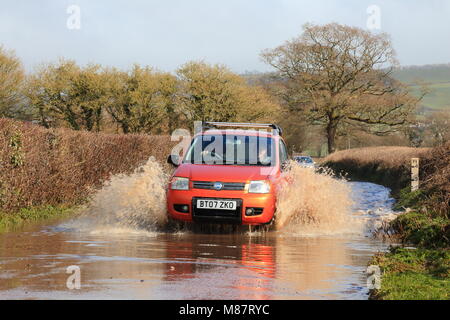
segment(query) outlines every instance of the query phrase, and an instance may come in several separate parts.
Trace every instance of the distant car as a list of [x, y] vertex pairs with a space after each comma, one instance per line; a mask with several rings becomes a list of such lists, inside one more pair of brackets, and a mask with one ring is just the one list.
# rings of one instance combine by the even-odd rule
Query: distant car
[[310, 168], [315, 168], [315, 163], [313, 159], [309, 156], [295, 156], [294, 159], [300, 166]]

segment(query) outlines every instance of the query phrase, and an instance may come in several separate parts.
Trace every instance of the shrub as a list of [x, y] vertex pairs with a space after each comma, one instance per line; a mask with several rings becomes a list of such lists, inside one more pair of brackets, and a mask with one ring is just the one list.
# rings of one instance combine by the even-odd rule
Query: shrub
[[422, 186], [428, 198], [426, 202], [428, 206], [434, 208], [432, 209], [448, 219], [450, 211], [450, 140], [443, 145], [432, 149], [426, 156], [422, 162], [421, 169], [422, 167], [421, 174]]
[[94, 133], [64, 129], [46, 129], [40, 126], [8, 119], [0, 119], [0, 211], [16, 211], [21, 208], [46, 205], [77, 204], [86, 199], [92, 189], [98, 187], [112, 175], [120, 173], [130, 173], [139, 166], [145, 163], [150, 156], [154, 156], [158, 161], [163, 162], [174, 144], [168, 136], [128, 135]]
[[376, 147], [358, 148], [339, 151], [330, 155], [323, 160], [324, 165], [330, 167], [337, 173], [343, 171], [348, 173], [349, 177], [356, 180], [368, 181], [384, 185], [392, 189], [394, 195], [404, 188], [410, 183], [411, 169], [411, 158], [416, 157], [422, 158], [431, 150], [427, 148], [395, 147], [397, 146], [384, 146], [382, 147]]
[[[436, 212], [442, 216], [448, 218], [450, 210], [450, 141], [434, 149], [424, 148], [396, 147], [376, 147], [360, 148], [340, 151], [332, 154], [323, 160], [324, 165], [329, 167], [338, 172], [343, 171], [347, 172], [351, 178], [379, 183], [392, 188], [395, 195], [402, 189], [406, 188], [410, 183], [411, 168], [410, 166], [412, 157], [420, 157], [420, 192], [416, 194], [411, 194], [409, 200], [416, 201], [420, 200], [421, 204]], [[399, 194], [400, 198], [406, 200], [405, 195]]]
[[430, 248], [449, 247], [450, 245], [450, 224], [449, 220], [439, 216], [434, 216], [430, 213], [412, 211], [398, 216], [391, 224], [392, 228], [399, 233], [403, 242], [413, 244], [418, 246]]

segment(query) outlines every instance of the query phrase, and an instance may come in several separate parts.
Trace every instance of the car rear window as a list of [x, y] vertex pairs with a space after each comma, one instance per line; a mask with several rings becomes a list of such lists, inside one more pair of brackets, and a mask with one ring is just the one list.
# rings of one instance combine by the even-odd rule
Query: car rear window
[[297, 160], [298, 162], [303, 163], [313, 163], [313, 160], [309, 157], [298, 157]]

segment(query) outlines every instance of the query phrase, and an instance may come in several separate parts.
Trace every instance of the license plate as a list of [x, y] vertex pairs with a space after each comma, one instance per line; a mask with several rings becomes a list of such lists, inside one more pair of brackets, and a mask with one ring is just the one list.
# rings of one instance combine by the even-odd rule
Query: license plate
[[236, 201], [224, 200], [210, 200], [207, 199], [203, 200], [197, 200], [197, 208], [200, 209], [208, 209], [227, 210], [236, 210], [237, 206], [237, 202]]

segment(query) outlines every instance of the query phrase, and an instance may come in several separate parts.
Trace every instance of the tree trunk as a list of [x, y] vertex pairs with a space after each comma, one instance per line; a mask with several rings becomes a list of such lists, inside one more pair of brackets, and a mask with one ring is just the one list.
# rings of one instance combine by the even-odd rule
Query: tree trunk
[[168, 134], [171, 135], [176, 128], [177, 126], [177, 116], [175, 112], [174, 108], [172, 104], [170, 104], [167, 106], [168, 124]]
[[327, 133], [328, 155], [329, 154], [334, 153], [336, 149], [335, 142], [336, 133], [337, 129], [338, 121], [337, 119], [330, 119], [326, 129]]
[[122, 130], [124, 134], [128, 134], [130, 131], [128, 123], [125, 121], [124, 120], [121, 124]]

